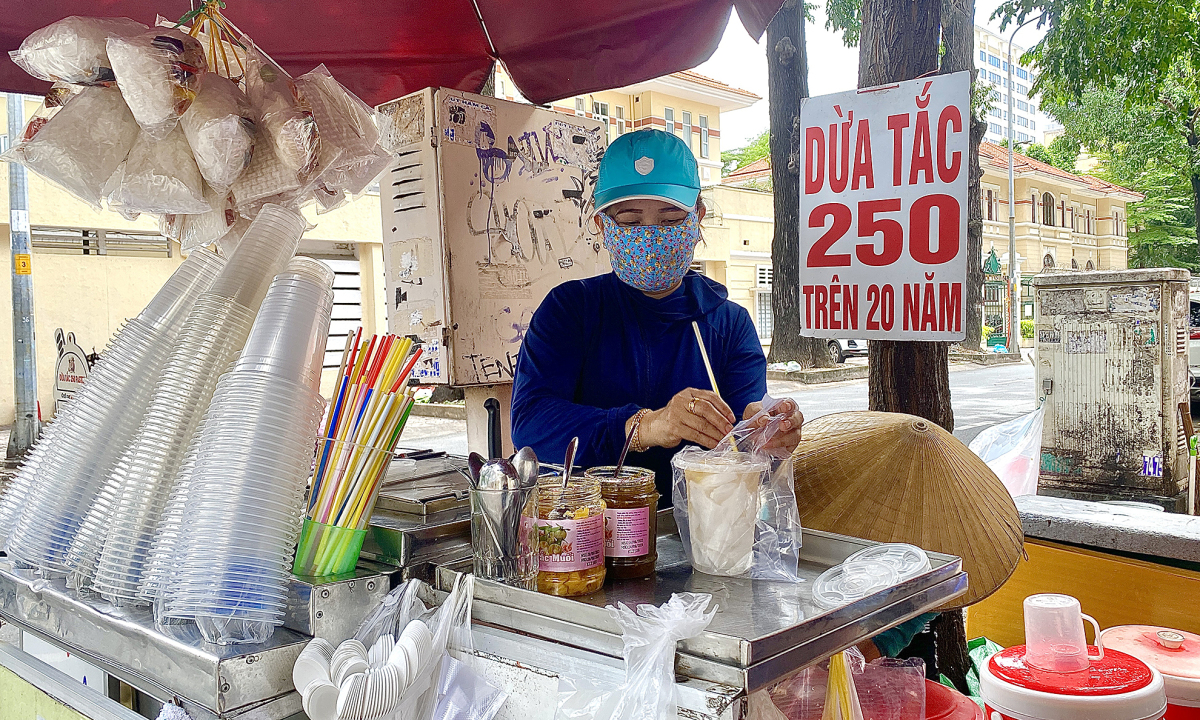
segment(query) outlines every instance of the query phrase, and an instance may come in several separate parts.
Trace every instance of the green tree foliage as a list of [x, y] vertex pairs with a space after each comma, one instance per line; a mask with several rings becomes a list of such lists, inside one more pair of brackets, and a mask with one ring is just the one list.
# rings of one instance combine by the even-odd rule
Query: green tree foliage
[[[1078, 141], [1065, 135], [1054, 138], [1049, 146], [1036, 143], [1018, 144], [1017, 152], [1032, 158], [1071, 173], [1076, 173], [1076, 161], [1080, 151], [1080, 145]], [[999, 147], [1008, 148], [1008, 139], [1002, 139]]]
[[1128, 207], [1130, 267], [1178, 266], [1200, 271], [1200, 258], [1195, 239], [1195, 215], [1190, 177], [1196, 172], [1195, 151], [1189, 144], [1185, 133], [1171, 125], [1177, 114], [1167, 105], [1133, 101], [1124, 90], [1108, 88], [1087, 89], [1079, 98], [1065, 103], [1046, 102], [1042, 109], [1064, 125], [1063, 144], [1083, 145], [1099, 164], [1091, 174], [1145, 194], [1145, 200]]
[[[1140, 211], [1150, 224], [1150, 217], [1171, 217], [1170, 226], [1176, 230], [1190, 222], [1194, 242], [1200, 245], [1200, 230], [1194, 219], [1200, 204], [1200, 75], [1196, 70], [1200, 47], [1200, 0], [1007, 0], [994, 14], [1003, 19], [1002, 27], [1032, 19], [1047, 29], [1044, 37], [1023, 58], [1036, 63], [1040, 73], [1031, 91], [1043, 97], [1043, 109], [1053, 105], [1060, 114], [1083, 113], [1100, 122], [1092, 129], [1079, 122], [1073, 135], [1085, 146], [1106, 154], [1106, 171], [1117, 177], [1134, 175], [1152, 191]], [[1174, 229], [1147, 248], [1158, 248], [1151, 254], [1173, 247]], [[1106, 111], [1088, 102], [1106, 94], [1118, 105]], [[1192, 211], [1169, 210], [1185, 197]], [[1142, 250], [1131, 248], [1131, 263]], [[1121, 128], [1134, 132], [1108, 135]], [[1174, 194], [1182, 186], [1188, 191], [1182, 196]], [[1139, 183], [1129, 182], [1136, 189], [1146, 191]], [[1147, 224], [1147, 230], [1167, 226]]]
[[770, 152], [769, 143], [770, 134], [769, 130], [765, 130], [743, 147], [721, 152], [722, 168], [722, 174], [727, 175], [735, 170], [746, 166], [758, 160], [768, 157]]

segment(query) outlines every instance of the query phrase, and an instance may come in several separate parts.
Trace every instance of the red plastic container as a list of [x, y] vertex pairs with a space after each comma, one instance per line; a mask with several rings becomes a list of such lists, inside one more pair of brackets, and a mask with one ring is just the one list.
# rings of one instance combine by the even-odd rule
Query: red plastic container
[[1129, 625], [1110, 628], [1102, 633], [1102, 640], [1105, 647], [1119, 650], [1136, 657], [1157, 670], [1163, 675], [1168, 706], [1165, 720], [1200, 720], [1200, 635], [1155, 626]]
[[982, 708], [974, 701], [955, 690], [939, 683], [926, 679], [925, 720], [984, 720], [984, 714]]
[[[1165, 716], [1167, 705], [1163, 676], [1155, 669], [1133, 656], [1120, 651], [1105, 648], [1103, 659], [1092, 661], [1088, 669], [1070, 673], [1049, 672], [1028, 666], [1024, 663], [1025, 645], [1009, 648], [993, 656], [984, 667], [981, 676], [981, 691], [988, 720], [1161, 720]], [[1100, 650], [1091, 646], [1087, 652], [1094, 654]]]

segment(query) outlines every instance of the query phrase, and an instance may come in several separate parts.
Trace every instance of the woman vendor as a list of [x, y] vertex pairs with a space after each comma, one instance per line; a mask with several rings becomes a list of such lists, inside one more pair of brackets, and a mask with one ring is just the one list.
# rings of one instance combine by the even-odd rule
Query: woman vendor
[[[674, 134], [651, 129], [621, 135], [609, 146], [601, 163], [594, 195], [596, 212], [592, 219], [610, 253], [613, 273], [562, 284], [550, 292], [533, 316], [517, 362], [512, 401], [512, 430], [514, 446], [531, 446], [540, 458], [561, 459], [571, 438], [580, 438], [576, 463], [583, 467], [616, 464], [627, 435], [633, 434], [628, 464], [653, 469], [664, 505], [671, 505], [671, 457], [687, 444], [714, 448], [738, 420], [756, 415], [766, 392], [766, 360], [748, 311], [728, 299], [728, 290], [718, 282], [689, 270], [707, 209], [700, 197], [698, 165], [688, 146]], [[929, 620], [923, 616], [861, 645], [866, 653], [895, 655]], [[790, 399], [776, 409], [787, 416], [771, 445], [791, 451], [798, 444], [803, 416]], [[698, 326], [718, 387], [712, 387], [692, 324]]]
[[[742, 419], [758, 413], [766, 388], [766, 359], [748, 311], [728, 299], [728, 290], [717, 282], [689, 270], [706, 210], [700, 196], [698, 165], [687, 145], [675, 135], [657, 130], [643, 130], [619, 136], [606, 151], [596, 182], [594, 223], [610, 253], [614, 273], [565, 283], [552, 290], [533, 315], [516, 368], [512, 405], [513, 444], [531, 446], [540, 458], [561, 458], [571, 437], [580, 439], [576, 462], [583, 467], [616, 464], [626, 437], [633, 432], [629, 464], [654, 470], [665, 505], [671, 504], [671, 457], [686, 444], [712, 448]], [[772, 444], [792, 450], [799, 441], [802, 417], [793, 401], [786, 401], [778, 411], [790, 414]], [[692, 325], [697, 323], [720, 391], [714, 393]]]

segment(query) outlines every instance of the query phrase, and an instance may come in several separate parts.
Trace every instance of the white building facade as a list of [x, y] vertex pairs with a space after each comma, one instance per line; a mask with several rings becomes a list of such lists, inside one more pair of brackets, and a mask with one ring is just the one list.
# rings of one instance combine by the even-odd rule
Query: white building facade
[[1019, 62], [1026, 49], [1016, 44], [1012, 45], [1012, 87], [1008, 87], [1008, 40], [986, 28], [975, 24], [974, 30], [978, 79], [984, 86], [990, 88], [991, 104], [988, 114], [988, 125], [985, 140], [999, 144], [1007, 136], [1009, 93], [1013, 96], [1013, 132], [1016, 143], [1031, 142], [1045, 144], [1045, 131], [1060, 127], [1050, 117], [1041, 112], [1040, 102], [1029, 94], [1036, 77], [1035, 67]]

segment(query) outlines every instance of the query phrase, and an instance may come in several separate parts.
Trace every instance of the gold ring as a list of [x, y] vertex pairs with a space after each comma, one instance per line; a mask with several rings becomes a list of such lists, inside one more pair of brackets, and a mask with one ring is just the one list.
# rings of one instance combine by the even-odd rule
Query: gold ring
[[695, 414], [695, 404], [699, 398], [693, 397], [689, 404], [688, 410], [690, 414]]

